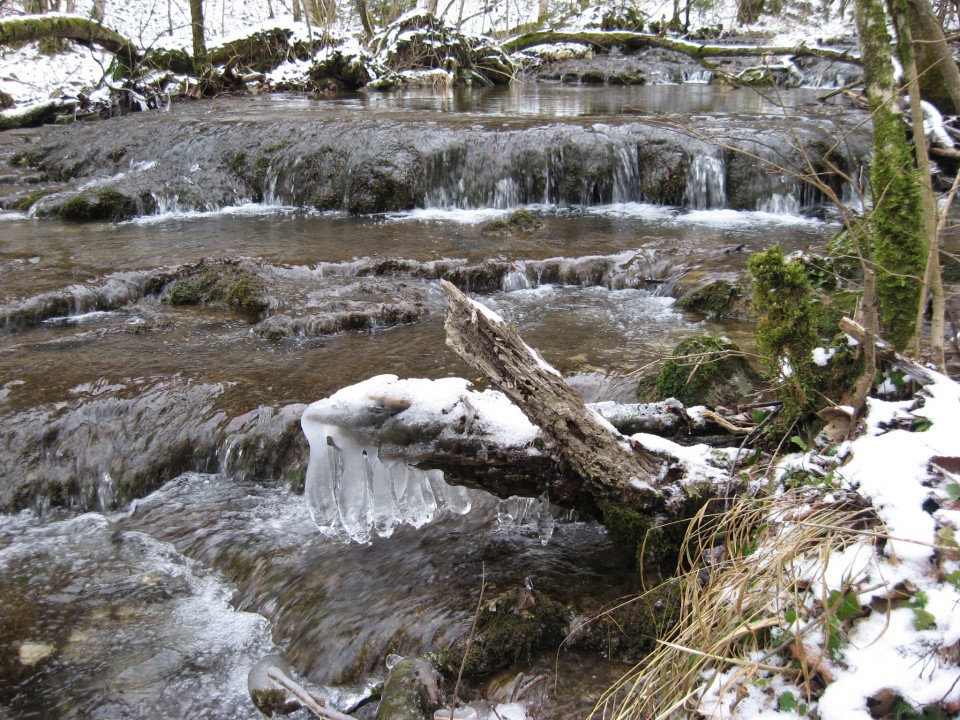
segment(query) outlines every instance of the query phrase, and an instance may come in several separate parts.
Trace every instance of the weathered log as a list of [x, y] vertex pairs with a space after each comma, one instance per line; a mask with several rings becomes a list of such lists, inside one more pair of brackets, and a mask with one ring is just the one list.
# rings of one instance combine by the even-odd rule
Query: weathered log
[[37, 126], [52, 122], [58, 114], [76, 107], [76, 101], [68, 101], [60, 99], [51, 99], [28, 107], [8, 110], [0, 112], [0, 131]]
[[591, 495], [600, 507], [613, 500], [634, 510], [651, 512], [660, 508], [663, 498], [657, 487], [665, 474], [666, 460], [638, 446], [632, 447], [615, 429], [587, 407], [574, 390], [563, 381], [562, 377], [522, 340], [515, 329], [482, 305], [470, 299], [449, 282], [440, 281], [449, 304], [446, 320], [447, 344], [496, 388], [506, 394], [555, 445], [555, 450], [572, 474], [582, 481], [581, 490]]
[[55, 14], [17, 17], [0, 20], [0, 44], [35, 41], [46, 38], [57, 38], [68, 39], [89, 45], [97, 45], [112, 53], [127, 67], [133, 67], [138, 59], [138, 54], [133, 43], [118, 33], [93, 20], [77, 15]]
[[653, 34], [624, 31], [588, 31], [562, 32], [546, 30], [527, 33], [505, 41], [502, 46], [505, 52], [515, 52], [539, 45], [568, 42], [586, 45], [606, 51], [615, 46], [631, 50], [653, 47], [679, 52], [697, 60], [713, 57], [807, 56], [859, 65], [861, 61], [856, 54], [846, 51], [802, 44], [794, 46], [707, 45]]

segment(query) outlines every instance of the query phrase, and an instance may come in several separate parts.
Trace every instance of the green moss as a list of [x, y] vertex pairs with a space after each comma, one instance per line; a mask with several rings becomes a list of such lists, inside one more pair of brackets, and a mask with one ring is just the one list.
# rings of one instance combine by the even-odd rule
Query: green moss
[[[756, 253], [750, 258], [749, 267], [754, 279], [754, 308], [757, 315], [756, 342], [772, 378], [779, 381], [777, 393], [783, 405], [778, 416], [778, 424], [783, 429], [789, 428], [815, 408], [813, 349], [817, 346], [816, 323], [811, 285], [802, 263], [786, 260], [778, 244], [768, 250]], [[790, 368], [789, 374], [783, 374], [784, 365]]]
[[[563, 640], [567, 629], [567, 611], [563, 605], [537, 592], [524, 589], [514, 589], [501, 594], [483, 608], [477, 620], [474, 642], [469, 646], [463, 676], [472, 679], [481, 678], [520, 662], [529, 662], [537, 651], [545, 647], [555, 647]], [[443, 674], [455, 677], [466, 650], [466, 638], [461, 638], [443, 654], [440, 663]]]
[[744, 312], [742, 305], [744, 294], [743, 287], [725, 280], [717, 280], [690, 293], [685, 295], [678, 300], [677, 306], [683, 309], [701, 313], [709, 318], [718, 319], [728, 317], [740, 317]]
[[16, 208], [22, 212], [26, 212], [35, 204], [40, 200], [50, 194], [48, 191], [41, 191], [30, 195], [17, 203]]
[[266, 309], [266, 302], [263, 297], [264, 288], [260, 279], [255, 273], [244, 268], [226, 264], [211, 267], [198, 274], [175, 281], [169, 288], [164, 300], [172, 305], [196, 305], [201, 304], [218, 305], [249, 314], [256, 314]]
[[543, 226], [542, 220], [532, 213], [524, 209], [518, 209], [512, 213], [505, 219], [499, 219], [490, 221], [481, 225], [481, 232], [485, 234], [502, 235], [518, 233], [527, 233], [535, 231]]
[[136, 216], [139, 210], [136, 200], [113, 189], [103, 189], [92, 200], [84, 195], [75, 196], [59, 207], [58, 214], [61, 219], [77, 221], [122, 221]]
[[684, 340], [675, 348], [670, 359], [665, 361], [656, 380], [656, 394], [662, 398], [674, 397], [687, 405], [709, 405], [714, 406], [738, 401], [756, 389], [758, 376], [746, 361], [739, 346], [729, 341], [708, 336], [700, 336]]

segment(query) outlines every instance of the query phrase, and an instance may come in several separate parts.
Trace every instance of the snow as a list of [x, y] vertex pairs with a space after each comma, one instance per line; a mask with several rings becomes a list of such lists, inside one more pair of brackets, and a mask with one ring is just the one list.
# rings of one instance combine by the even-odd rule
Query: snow
[[[104, 51], [72, 45], [70, 51], [53, 56], [40, 53], [35, 42], [16, 49], [0, 48], [0, 90], [10, 94], [19, 106], [54, 97], [72, 97], [96, 87], [109, 71], [112, 56]], [[327, 51], [360, 57], [359, 24], [349, 3], [340, 3], [340, 16], [327, 28], [293, 22], [289, 5], [272, 3], [273, 18], [268, 3], [243, 0], [204, 0], [206, 41], [210, 49], [262, 30], [278, 28], [291, 31], [292, 40], [314, 38], [320, 33], [344, 39], [344, 44]], [[736, 2], [723, 0], [706, 9], [691, 12], [691, 28], [721, 26], [731, 32], [764, 30], [775, 35], [768, 41], [775, 44], [816, 43], [838, 37], [851, 37], [852, 6], [842, 12], [839, 0], [828, 3], [829, 13], [825, 21], [822, 11], [782, 17], [762, 16], [760, 25], [744, 27], [737, 24]], [[141, 49], [190, 49], [191, 29], [188, 3], [158, 3], [154, 0], [105, 0], [105, 25], [131, 40]], [[454, 25], [462, 14], [462, 32], [481, 35], [536, 21], [539, 3], [534, 0], [516, 0], [492, 5], [475, 0], [467, 0], [462, 4], [449, 3], [440, 8], [447, 22]], [[305, 71], [314, 61], [292, 61], [270, 74], [271, 85], [283, 87], [305, 77]], [[555, 26], [559, 29], [576, 29], [598, 24], [606, 5], [602, 3]], [[651, 20], [667, 20], [672, 7], [655, 0], [640, 0], [635, 6]], [[526, 54], [582, 55], [583, 47], [561, 44], [550, 48], [534, 48]], [[0, 4], [0, 17], [13, 17], [21, 15], [21, 3]], [[76, 15], [90, 18], [94, 0], [76, 0]], [[395, 34], [379, 36], [383, 52], [399, 40]], [[423, 2], [404, 16], [410, 18], [423, 13]]]

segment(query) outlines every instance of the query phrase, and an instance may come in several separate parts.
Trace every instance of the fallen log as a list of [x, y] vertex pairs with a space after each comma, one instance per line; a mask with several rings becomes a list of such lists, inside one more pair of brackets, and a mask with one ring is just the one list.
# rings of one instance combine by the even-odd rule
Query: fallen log
[[581, 482], [570, 487], [568, 493], [588, 493], [602, 509], [611, 499], [638, 512], [652, 513], [662, 509], [664, 497], [659, 488], [666, 475], [668, 460], [636, 444], [632, 444], [596, 413], [590, 410], [562, 377], [522, 340], [516, 330], [487, 308], [469, 298], [448, 281], [440, 281], [449, 305], [446, 321], [447, 345], [498, 389], [509, 397], [554, 445], [554, 451], [568, 471]]
[[712, 57], [728, 57], [807, 56], [859, 65], [861, 61], [857, 55], [847, 51], [801, 44], [793, 46], [711, 45], [707, 45], [653, 34], [624, 31], [586, 31], [564, 32], [545, 30], [528, 33], [505, 41], [502, 46], [505, 52], [512, 53], [539, 45], [559, 43], [577, 43], [606, 51], [614, 47], [629, 49], [638, 49], [654, 47], [681, 53], [699, 61]]
[[129, 69], [136, 64], [139, 55], [133, 43], [118, 33], [93, 20], [79, 15], [52, 14], [17, 17], [0, 20], [0, 44], [6, 45], [18, 42], [26, 42], [49, 38], [69, 39], [87, 45], [96, 45], [112, 53]]
[[51, 99], [28, 107], [11, 109], [0, 112], [0, 131], [39, 126], [54, 121], [57, 116], [66, 111], [70, 111], [76, 108], [77, 104], [76, 100]]

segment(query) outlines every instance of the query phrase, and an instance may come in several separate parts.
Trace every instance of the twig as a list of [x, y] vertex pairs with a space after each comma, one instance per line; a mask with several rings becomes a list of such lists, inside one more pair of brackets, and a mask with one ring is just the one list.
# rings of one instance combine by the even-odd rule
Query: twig
[[463, 674], [470, 650], [473, 643], [476, 628], [481, 612], [486, 583], [485, 562], [482, 563], [481, 578], [481, 584], [477, 607], [473, 618], [466, 645], [454, 688], [450, 705], [450, 712], [448, 720], [454, 720], [455, 706]]
[[322, 720], [357, 720], [354, 716], [346, 715], [332, 708], [324, 707], [300, 685], [283, 675], [272, 670], [267, 670], [266, 674], [269, 679], [292, 694], [307, 708]]

